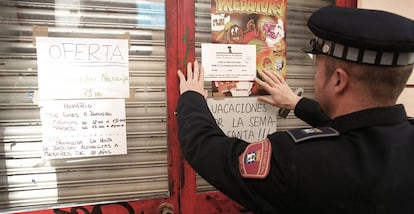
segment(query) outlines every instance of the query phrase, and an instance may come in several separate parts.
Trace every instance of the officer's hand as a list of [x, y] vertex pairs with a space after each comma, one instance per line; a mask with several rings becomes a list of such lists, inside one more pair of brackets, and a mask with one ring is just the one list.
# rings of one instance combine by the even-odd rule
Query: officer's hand
[[265, 70], [262, 71], [258, 71], [260, 75], [264, 81], [257, 78], [255, 78], [256, 83], [264, 88], [271, 96], [259, 96], [258, 99], [259, 100], [269, 104], [275, 106], [282, 108], [293, 110], [301, 98], [293, 92], [284, 79], [281, 75], [276, 72]]
[[180, 94], [182, 94], [187, 91], [194, 91], [199, 93], [205, 97], [206, 99], [208, 94], [206, 89], [205, 91], [204, 88], [204, 71], [197, 61], [195, 61], [194, 64], [194, 71], [193, 71], [191, 62], [187, 64], [187, 80], [181, 70], [178, 70], [178, 75], [180, 82]]

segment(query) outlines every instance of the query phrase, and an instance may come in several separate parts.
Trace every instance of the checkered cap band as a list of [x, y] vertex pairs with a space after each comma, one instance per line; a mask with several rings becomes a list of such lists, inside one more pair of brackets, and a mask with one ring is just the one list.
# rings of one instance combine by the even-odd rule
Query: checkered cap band
[[309, 47], [303, 51], [310, 53], [322, 54], [335, 57], [341, 59], [354, 62], [365, 64], [377, 65], [384, 66], [402, 66], [407, 65], [414, 64], [414, 52], [385, 52], [374, 50], [363, 49], [347, 46], [342, 44], [316, 37], [309, 42]]

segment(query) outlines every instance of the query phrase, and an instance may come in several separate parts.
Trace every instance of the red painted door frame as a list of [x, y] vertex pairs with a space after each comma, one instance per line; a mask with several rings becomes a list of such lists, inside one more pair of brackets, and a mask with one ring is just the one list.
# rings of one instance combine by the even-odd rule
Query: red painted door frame
[[339, 6], [347, 7], [356, 8], [357, 6], [357, 0], [336, 0], [336, 5]]
[[[178, 155], [180, 158], [180, 167], [181, 173], [180, 182], [180, 202], [179, 213], [183, 214], [204, 213], [240, 213], [240, 207], [221, 193], [216, 192], [197, 194], [196, 187], [196, 173], [183, 159], [179, 150], [176, 121], [174, 114], [179, 95], [179, 84], [177, 76], [177, 70], [181, 69], [185, 74], [186, 70], [186, 64], [195, 60], [195, 7], [194, 0], [175, 0], [177, 10], [172, 13], [167, 13], [167, 32], [166, 36], [167, 42], [167, 98], [168, 103], [169, 127], [168, 131], [169, 135], [170, 155]], [[177, 18], [176, 26], [173, 25], [172, 18]]]
[[171, 177], [178, 182], [180, 199], [179, 208], [174, 211], [177, 213], [195, 213], [191, 208], [195, 203], [196, 190], [195, 181], [195, 173], [183, 159], [179, 148], [177, 130], [177, 121], [174, 114], [179, 95], [179, 82], [177, 76], [177, 70], [181, 69], [185, 74], [186, 70], [186, 63], [193, 61], [195, 57], [194, 44], [194, 27], [195, 23], [194, 18], [194, 2], [189, 0], [165, 0], [172, 3], [166, 5], [175, 4], [173, 9], [167, 7], [166, 14], [167, 19], [166, 32], [167, 68], [167, 91], [168, 125], [169, 154], [173, 161], [179, 164], [172, 164], [179, 170], [180, 174], [176, 177]]

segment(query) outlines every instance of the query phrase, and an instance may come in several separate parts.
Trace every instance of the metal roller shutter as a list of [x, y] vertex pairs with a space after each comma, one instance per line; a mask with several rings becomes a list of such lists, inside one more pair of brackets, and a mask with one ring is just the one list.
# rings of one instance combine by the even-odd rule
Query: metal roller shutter
[[[165, 3], [161, 0], [144, 1], [136, 0], [76, 0], [72, 1], [54, 0], [33, 1], [1, 0], [0, 5], [0, 168], [0, 212], [35, 209], [76, 204], [98, 203], [148, 198], [165, 197], [169, 196], [168, 179], [166, 109], [165, 46], [164, 39], [165, 27], [148, 25], [155, 18], [163, 17], [165, 13], [162, 7], [144, 7], [142, 14], [137, 8], [138, 4], [156, 3], [161, 6]], [[41, 139], [42, 135], [39, 108], [36, 103], [37, 75], [36, 49], [32, 43], [32, 25], [48, 26], [49, 37], [114, 38], [126, 32], [130, 33], [129, 65], [131, 98], [126, 100], [127, 130], [127, 140], [128, 154], [124, 155], [87, 158], [59, 159], [49, 160], [41, 158]]]
[[[312, 12], [324, 6], [334, 4], [334, 1], [330, 0], [313, 0], [309, 1], [299, 0], [288, 0], [287, 11], [287, 38], [287, 83], [294, 89], [300, 87], [304, 88], [304, 96], [311, 98], [314, 98], [314, 89], [313, 85], [314, 81], [314, 74], [316, 70], [316, 63], [305, 54], [300, 51], [302, 47], [304, 47], [313, 36], [306, 26], [307, 21]], [[207, 43], [211, 42], [210, 12], [211, 4], [211, 0], [195, 0], [195, 7], [196, 33], [196, 54], [198, 59], [201, 60], [201, 43]], [[291, 111], [287, 118], [278, 120], [277, 129], [282, 130], [307, 126], [304, 122], [298, 119], [297, 119]], [[197, 191], [201, 192], [211, 191], [215, 189], [203, 179], [197, 175]], [[211, 85], [206, 85], [207, 88], [211, 88]]]

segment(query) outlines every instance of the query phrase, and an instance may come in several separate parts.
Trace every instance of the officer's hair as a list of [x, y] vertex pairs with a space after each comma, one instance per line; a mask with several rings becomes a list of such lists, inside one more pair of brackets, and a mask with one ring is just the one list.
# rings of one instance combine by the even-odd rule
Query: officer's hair
[[326, 57], [325, 69], [327, 77], [330, 77], [334, 72], [336, 68], [340, 67], [347, 71], [351, 81], [356, 81], [361, 83], [364, 87], [369, 96], [378, 101], [391, 101], [395, 102], [402, 91], [405, 87], [408, 80], [413, 70], [413, 65], [401, 66], [381, 66], [361, 64], [346, 61], [337, 59], [332, 57]]

